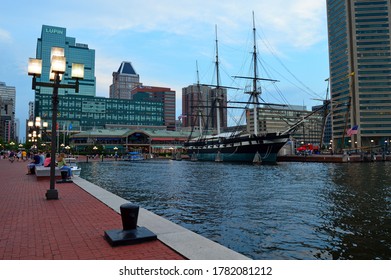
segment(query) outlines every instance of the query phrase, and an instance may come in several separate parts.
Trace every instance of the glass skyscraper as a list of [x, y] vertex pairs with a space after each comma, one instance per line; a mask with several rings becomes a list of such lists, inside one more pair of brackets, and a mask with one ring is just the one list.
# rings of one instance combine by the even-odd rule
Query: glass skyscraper
[[390, 0], [377, 1], [373, 0], [327, 0], [330, 77], [332, 109], [333, 146], [335, 151], [347, 148], [366, 147], [371, 148], [377, 146], [385, 149], [390, 144], [391, 134], [391, 56], [390, 23], [391, 5]]
[[[51, 47], [58, 47], [64, 48], [67, 66], [66, 72], [63, 76], [61, 83], [70, 84], [76, 83], [71, 77], [71, 69], [72, 63], [82, 63], [85, 67], [85, 75], [83, 80], [80, 80], [79, 93], [75, 93], [75, 89], [59, 89], [59, 100], [57, 121], [59, 132], [67, 132], [76, 133], [77, 131], [103, 128], [108, 125], [147, 126], [162, 126], [166, 124], [164, 103], [160, 100], [137, 100], [113, 98], [96, 97], [96, 92], [95, 69], [95, 50], [89, 49], [87, 44], [76, 43], [76, 38], [67, 37], [65, 28], [43, 25], [41, 36], [37, 41], [37, 49], [36, 57], [42, 59], [42, 75], [36, 81], [49, 82], [50, 63]], [[48, 122], [48, 130], [50, 131], [52, 127], [51, 119], [52, 117], [52, 98], [53, 88], [37, 87], [35, 94], [35, 105], [34, 116], [40, 116], [42, 120]], [[133, 68], [130, 71], [127, 67], [123, 72], [135, 72]], [[174, 95], [174, 114], [175, 112], [175, 93]], [[128, 89], [128, 94], [130, 97], [130, 89]]]
[[[76, 39], [71, 37], [66, 37], [66, 28], [52, 26], [42, 25], [41, 38], [37, 39], [36, 58], [42, 59], [42, 76], [36, 81], [49, 82], [49, 78], [51, 63], [51, 47], [59, 47], [64, 48], [67, 68], [61, 82], [63, 84], [73, 84], [76, 82], [71, 77], [71, 71], [72, 63], [80, 63], [84, 64], [85, 70], [84, 79], [80, 80], [79, 95], [91, 96], [95, 96], [96, 92], [95, 69], [95, 50], [89, 49], [87, 44], [76, 43]], [[52, 88], [42, 87], [37, 87], [36, 93], [45, 94], [52, 94], [53, 90]], [[68, 94], [75, 94], [75, 89], [59, 89], [59, 95]]]

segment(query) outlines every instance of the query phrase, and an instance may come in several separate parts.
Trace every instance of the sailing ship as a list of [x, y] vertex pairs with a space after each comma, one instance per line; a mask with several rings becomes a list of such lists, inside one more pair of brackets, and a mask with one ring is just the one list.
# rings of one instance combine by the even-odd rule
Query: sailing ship
[[[262, 78], [258, 76], [257, 65], [257, 60], [256, 31], [254, 18], [253, 14], [253, 38], [254, 42], [253, 47], [252, 60], [254, 72], [252, 77], [234, 76], [237, 78], [248, 79], [252, 81], [251, 91], [247, 92], [250, 96], [246, 109], [245, 107], [248, 123], [251, 113], [254, 121], [254, 125], [252, 131], [245, 129], [241, 131], [231, 132], [220, 132], [220, 109], [223, 108], [221, 104], [221, 96], [216, 93], [216, 98], [213, 103], [214, 107], [211, 111], [216, 110], [215, 115], [217, 119], [217, 133], [211, 135], [201, 129], [201, 120], [200, 123], [200, 135], [194, 138], [190, 136], [184, 147], [192, 160], [211, 161], [227, 161], [265, 163], [276, 163], [278, 154], [281, 148], [289, 141], [290, 137], [291, 129], [281, 132], [277, 132], [269, 133], [265, 132], [259, 133], [258, 114], [258, 110], [260, 103], [261, 90], [258, 86], [259, 81], [263, 81], [276, 82], [276, 80]], [[220, 86], [217, 32], [216, 30], [216, 65], [217, 85], [214, 86], [217, 92], [224, 86]]]

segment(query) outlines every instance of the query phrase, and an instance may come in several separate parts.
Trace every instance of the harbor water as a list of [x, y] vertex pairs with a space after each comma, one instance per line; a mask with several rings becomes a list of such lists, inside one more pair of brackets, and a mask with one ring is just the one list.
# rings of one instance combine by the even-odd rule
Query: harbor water
[[325, 259], [391, 259], [391, 162], [356, 163], [348, 164], [320, 163], [279, 163], [275, 165], [259, 165], [162, 160], [147, 160], [135, 162], [112, 161], [81, 163], [82, 170], [81, 177], [169, 220], [251, 258], [260, 260]]

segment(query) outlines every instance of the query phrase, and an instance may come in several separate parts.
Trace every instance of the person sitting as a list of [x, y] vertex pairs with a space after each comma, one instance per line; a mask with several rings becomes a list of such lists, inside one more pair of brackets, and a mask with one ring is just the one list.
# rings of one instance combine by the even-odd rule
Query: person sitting
[[27, 165], [27, 175], [34, 174], [35, 174], [35, 166], [41, 165], [40, 164], [41, 159], [40, 156], [36, 153], [34, 153], [34, 156], [32, 162]]
[[51, 161], [51, 156], [49, 152], [48, 154], [47, 152], [46, 157], [44, 161], [44, 167], [50, 167]]
[[39, 151], [40, 161], [39, 165], [43, 166], [44, 164], [45, 157], [42, 151], [40, 153]]
[[71, 178], [72, 176], [72, 171], [71, 167], [67, 166], [65, 160], [65, 155], [64, 153], [60, 153], [59, 157], [57, 159], [57, 166], [58, 166], [60, 170], [64, 170], [68, 172], [68, 178]]

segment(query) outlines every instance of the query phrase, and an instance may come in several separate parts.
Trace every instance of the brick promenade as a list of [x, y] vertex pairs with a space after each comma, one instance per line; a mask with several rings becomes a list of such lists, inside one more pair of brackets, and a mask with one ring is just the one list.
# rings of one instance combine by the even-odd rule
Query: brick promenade
[[116, 247], [111, 247], [103, 237], [105, 230], [123, 228], [120, 215], [72, 183], [55, 185], [59, 192], [59, 200], [48, 201], [45, 197], [46, 191], [49, 187], [49, 179], [37, 180], [36, 175], [25, 175], [27, 162], [17, 162], [11, 163], [3, 158], [0, 162], [0, 260], [49, 260], [53, 259], [66, 260], [161, 260], [173, 260], [184, 259], [183, 257], [159, 241], [154, 241], [135, 245]]

